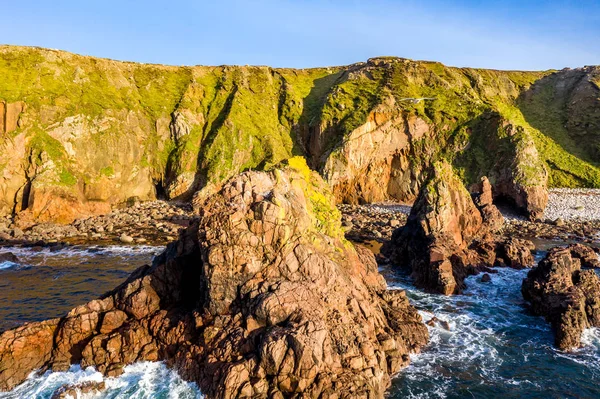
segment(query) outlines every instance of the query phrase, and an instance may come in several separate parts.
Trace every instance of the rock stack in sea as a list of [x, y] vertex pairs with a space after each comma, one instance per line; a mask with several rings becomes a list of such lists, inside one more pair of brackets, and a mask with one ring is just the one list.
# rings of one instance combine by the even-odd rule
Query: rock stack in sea
[[0, 388], [7, 389], [20, 384], [33, 369], [66, 370], [71, 364], [92, 365], [107, 375], [118, 375], [125, 365], [139, 360], [164, 360], [185, 378], [196, 381], [205, 395], [220, 398], [247, 397], [382, 397], [392, 375], [409, 363], [409, 353], [418, 351], [428, 340], [428, 332], [415, 308], [410, 305], [403, 291], [388, 291], [372, 254], [364, 248], [355, 247], [344, 239], [339, 212], [334, 205], [327, 185], [299, 159], [292, 159], [289, 166], [269, 172], [246, 172], [232, 179], [202, 204], [199, 218], [149, 266], [140, 267], [120, 286], [98, 299], [76, 308], [63, 318], [28, 324], [0, 335]]
[[522, 285], [522, 295], [531, 305], [531, 309], [534, 314], [544, 316], [552, 325], [555, 335], [555, 344], [559, 349], [568, 350], [581, 347], [581, 336], [585, 328], [594, 327], [600, 327], [600, 279], [593, 269], [600, 268], [600, 262], [594, 250], [581, 244], [576, 244], [565, 247], [556, 247], [550, 250], [544, 259], [533, 269], [529, 272]]
[[499, 238], [495, 233], [503, 224], [502, 216], [492, 203], [491, 184], [483, 177], [478, 194], [473, 199], [447, 162], [439, 161], [433, 165], [430, 176], [421, 189], [405, 226], [395, 231], [390, 244], [385, 247], [384, 251], [394, 263], [410, 269], [417, 286], [447, 295], [459, 293], [465, 288], [464, 280], [467, 276], [488, 270], [495, 265], [521, 268], [533, 266], [533, 258], [531, 254], [532, 244], [524, 240]]

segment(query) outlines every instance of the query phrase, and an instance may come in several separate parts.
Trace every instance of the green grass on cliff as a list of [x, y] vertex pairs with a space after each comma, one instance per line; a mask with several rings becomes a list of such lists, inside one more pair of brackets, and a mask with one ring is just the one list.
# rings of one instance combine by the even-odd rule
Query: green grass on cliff
[[[48, 162], [52, 162], [55, 168], [56, 175], [54, 183], [66, 187], [71, 187], [77, 184], [78, 179], [73, 172], [68, 157], [64, 148], [60, 142], [49, 135], [41, 128], [33, 129], [33, 133], [30, 137], [28, 145], [28, 150], [31, 155], [29, 158], [33, 165], [28, 169], [33, 169], [36, 174], [44, 172], [44, 168]], [[31, 178], [34, 176], [28, 176]]]
[[309, 202], [309, 214], [314, 217], [314, 225], [316, 230], [331, 237], [339, 239], [345, 242], [344, 235], [344, 231], [341, 225], [341, 213], [335, 204], [335, 200], [328, 186], [318, 174], [310, 169], [304, 157], [296, 156], [287, 160], [285, 164], [297, 172], [302, 176], [302, 188]]
[[[548, 182], [550, 187], [600, 187], [600, 169], [594, 165], [571, 153], [569, 149], [565, 147], [555, 140], [547, 132], [552, 128], [556, 133], [559, 129], [555, 127], [548, 128], [543, 132], [531, 126], [517, 106], [505, 104], [498, 104], [498, 108], [504, 117], [529, 131], [539, 152], [541, 159], [545, 162], [549, 169], [550, 173]], [[554, 124], [548, 123], [549, 126]]]
[[174, 109], [190, 79], [190, 68], [180, 68], [124, 63], [35, 48], [0, 48], [0, 98], [8, 102], [25, 101], [28, 106], [38, 109], [44, 107], [57, 107], [64, 116], [79, 114], [95, 117], [102, 114], [105, 109], [117, 110], [122, 109], [134, 110], [143, 109], [153, 117], [168, 114]]
[[[384, 112], [399, 120], [417, 117], [428, 123], [430, 135], [415, 141], [408, 160], [424, 167], [438, 158], [453, 159], [467, 149], [469, 170], [463, 169], [463, 175], [468, 181], [481, 171], [493, 168], [493, 156], [484, 136], [477, 136], [478, 119], [483, 115], [496, 112], [522, 130], [523, 134], [534, 141], [541, 158], [550, 172], [550, 185], [572, 187], [600, 187], [600, 172], [582, 145], [572, 138], [565, 126], [564, 106], [546, 87], [538, 90], [532, 101], [523, 101], [523, 93], [552, 72], [501, 71], [448, 67], [436, 62], [414, 61], [392, 57], [374, 58], [365, 63], [344, 67], [299, 70], [262, 67], [175, 67], [119, 62], [36, 48], [0, 46], [0, 101], [24, 101], [27, 107], [24, 127], [12, 133], [12, 137], [23, 134], [30, 138], [29, 146], [39, 154], [43, 153], [58, 165], [57, 180], [65, 186], [73, 186], [78, 179], [89, 181], [123, 172], [116, 163], [98, 161], [84, 170], [74, 171], [62, 144], [43, 132], [56, 128], [69, 116], [81, 117], [97, 131], [79, 152], [110, 145], [139, 145], [139, 155], [127, 161], [133, 166], [153, 170], [153, 179], [174, 178], [183, 173], [198, 173], [202, 183], [220, 183], [243, 170], [268, 168], [295, 155], [306, 156], [316, 168], [334, 151], [339, 149], [348, 135], [373, 117], [374, 112]], [[175, 141], [168, 128], [174, 111], [186, 116], [190, 133]], [[517, 147], [495, 130], [493, 134], [500, 152], [510, 151], [502, 145]], [[320, 153], [310, 153], [310, 134], [321, 141]], [[416, 103], [408, 99], [421, 97], [435, 98]]]

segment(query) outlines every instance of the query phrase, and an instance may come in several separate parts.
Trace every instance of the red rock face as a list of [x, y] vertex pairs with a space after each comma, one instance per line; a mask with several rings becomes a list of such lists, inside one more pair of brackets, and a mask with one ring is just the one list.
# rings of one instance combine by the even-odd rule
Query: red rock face
[[524, 299], [528, 301], [534, 314], [544, 316], [552, 325], [555, 332], [555, 344], [559, 349], [568, 350], [581, 346], [581, 335], [584, 329], [593, 326], [600, 327], [600, 280], [592, 268], [600, 268], [600, 263], [596, 254], [592, 249], [577, 243], [566, 248], [553, 248], [541, 262], [534, 269], [529, 272], [522, 285], [522, 292]]
[[18, 101], [14, 103], [7, 103], [3, 101], [0, 101], [0, 133], [10, 133], [17, 129], [20, 115], [25, 109], [25, 103], [21, 101]]
[[244, 173], [233, 179], [203, 204], [199, 220], [181, 234], [151, 266], [145, 266], [134, 272], [126, 282], [100, 299], [74, 309], [63, 318], [42, 323], [33, 323], [0, 335], [0, 388], [8, 389], [23, 381], [33, 368], [64, 370], [71, 364], [92, 365], [105, 374], [117, 375], [126, 364], [142, 360], [165, 360], [186, 378], [197, 382], [205, 395], [218, 398], [283, 396], [326, 397], [344, 392], [347, 397], [382, 397], [392, 375], [409, 363], [409, 353], [418, 351], [428, 340], [428, 333], [418, 313], [409, 303], [403, 291], [387, 291], [372, 254], [364, 248], [356, 248], [342, 238], [338, 214], [332, 214], [328, 223], [321, 219], [329, 197], [327, 187], [317, 175], [308, 176], [289, 168], [284, 171]]
[[447, 295], [459, 293], [464, 289], [464, 278], [485, 270], [497, 264], [519, 268], [533, 266], [533, 258], [531, 252], [532, 244], [523, 240], [498, 240], [493, 233], [503, 225], [503, 217], [492, 202], [491, 184], [484, 178], [474, 202], [469, 193], [455, 174], [449, 164], [444, 161], [435, 163], [432, 169], [430, 179], [424, 184], [412, 209], [405, 226], [395, 231], [391, 242], [385, 250], [394, 263], [410, 269], [418, 287]]

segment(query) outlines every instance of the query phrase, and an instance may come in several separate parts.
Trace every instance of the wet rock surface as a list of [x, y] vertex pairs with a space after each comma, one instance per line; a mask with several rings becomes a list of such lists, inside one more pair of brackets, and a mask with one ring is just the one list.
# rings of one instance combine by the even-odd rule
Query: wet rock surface
[[53, 393], [51, 399], [62, 399], [79, 398], [81, 395], [86, 396], [96, 396], [106, 389], [106, 384], [102, 381], [99, 382], [93, 381], [77, 384], [72, 384], [66, 385], [60, 388]]
[[552, 325], [555, 335], [555, 344], [559, 349], [566, 350], [577, 348], [581, 346], [581, 334], [585, 328], [600, 326], [600, 280], [593, 269], [600, 268], [600, 262], [596, 253], [590, 248], [580, 244], [576, 244], [565, 247], [557, 247], [550, 250], [545, 258], [533, 269], [529, 272], [522, 284], [522, 290], [523, 298], [531, 304], [531, 311], [536, 315], [544, 316]]
[[364, 248], [353, 246], [344, 239], [339, 215], [327, 195], [327, 187], [316, 174], [291, 168], [269, 173], [247, 172], [233, 179], [203, 205], [199, 221], [194, 221], [151, 265], [139, 268], [122, 285], [98, 299], [76, 308], [63, 318], [28, 324], [0, 335], [0, 388], [7, 389], [19, 383], [34, 369], [66, 370], [70, 364], [93, 365], [106, 375], [118, 375], [125, 365], [139, 360], [165, 360], [186, 378], [197, 382], [207, 397], [382, 397], [392, 375], [409, 363], [409, 353], [418, 351], [428, 340], [427, 329], [402, 290], [388, 291], [372, 254]]
[[7, 262], [18, 263], [18, 261], [19, 261], [17, 256], [10, 252], [5, 252], [7, 253], [0, 253], [0, 263], [3, 262]]

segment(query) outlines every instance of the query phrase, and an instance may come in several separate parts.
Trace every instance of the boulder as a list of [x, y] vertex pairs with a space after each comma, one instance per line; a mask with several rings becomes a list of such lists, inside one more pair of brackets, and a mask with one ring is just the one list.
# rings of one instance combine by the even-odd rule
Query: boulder
[[544, 316], [552, 325], [555, 335], [555, 344], [561, 351], [581, 347], [581, 334], [585, 328], [600, 326], [600, 280], [592, 268], [599, 267], [598, 257], [591, 248], [579, 244], [566, 247], [556, 247], [550, 250], [544, 259], [533, 269], [529, 272], [522, 284], [522, 292], [524, 299], [530, 303], [532, 312], [536, 315]]
[[527, 240], [510, 237], [507, 238], [499, 241], [498, 240], [496, 252], [497, 256], [496, 265], [501, 266], [507, 266], [516, 269], [530, 268], [534, 266], [535, 261], [532, 252], [535, 248], [534, 244], [531, 241]]
[[19, 263], [17, 262], [19, 261], [17, 257], [17, 256], [10, 252], [6, 252], [4, 253], [0, 253], [0, 263], [5, 262]]
[[208, 398], [300, 396], [310, 398], [333, 396], [341, 392], [347, 397], [382, 397], [392, 375], [409, 363], [409, 353], [418, 351], [428, 340], [428, 332], [420, 316], [402, 291], [388, 291], [371, 252], [361, 247], [355, 247], [344, 239], [339, 211], [335, 207], [327, 185], [299, 159], [292, 159], [287, 167], [269, 172], [247, 172], [235, 177], [202, 203], [199, 220], [195, 221], [149, 266], [140, 267], [119, 287], [100, 298], [74, 309], [63, 318], [42, 323], [33, 323], [0, 335], [0, 388], [8, 389], [23, 381], [33, 368], [64, 370], [74, 363], [91, 366], [108, 375], [118, 375], [126, 364], [143, 360], [164, 360], [185, 378], [196, 382]]
[[106, 388], [105, 382], [101, 381], [87, 381], [82, 383], [68, 384], [63, 386], [56, 390], [52, 395], [50, 399], [68, 399], [73, 398], [86, 397], [90, 396], [93, 397], [97, 396], [103, 392]]

